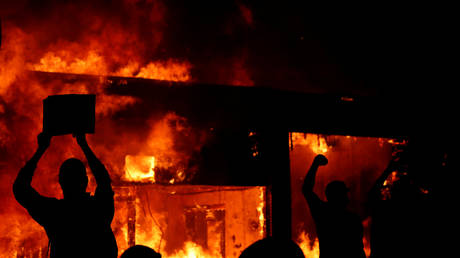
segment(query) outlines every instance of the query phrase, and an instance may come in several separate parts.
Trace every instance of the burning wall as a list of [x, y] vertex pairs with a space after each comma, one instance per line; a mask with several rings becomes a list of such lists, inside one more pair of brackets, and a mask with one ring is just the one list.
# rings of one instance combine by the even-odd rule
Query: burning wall
[[[150, 105], [143, 99], [130, 96], [117, 96], [108, 94], [105, 90], [113, 82], [105, 77], [91, 77], [57, 74], [23, 73], [10, 87], [18, 86], [22, 91], [11, 104], [5, 105], [13, 111], [1, 118], [7, 122], [9, 132], [13, 137], [9, 137], [2, 150], [5, 154], [2, 158], [2, 177], [5, 183], [2, 187], [1, 198], [9, 209], [0, 213], [7, 223], [3, 226], [15, 228], [0, 242], [1, 252], [11, 257], [26, 257], [46, 251], [46, 237], [43, 231], [14, 200], [11, 191], [11, 185], [19, 169], [29, 157], [36, 145], [35, 133], [41, 132], [41, 99], [49, 94], [64, 93], [97, 93], [97, 123], [95, 136], [87, 136], [90, 144], [109, 170], [115, 185], [126, 184], [117, 189], [116, 218], [112, 224], [121, 252], [134, 243], [152, 245], [171, 257], [201, 253], [213, 257], [218, 256], [235, 257], [249, 244], [265, 235], [265, 203], [264, 190], [257, 187], [248, 188], [210, 187], [201, 192], [199, 187], [186, 188], [172, 185], [187, 183], [194, 179], [198, 167], [196, 158], [202, 147], [209, 139], [209, 129], [192, 126], [186, 118], [167, 110], [145, 109]], [[53, 137], [51, 146], [41, 161], [34, 178], [33, 185], [39, 192], [47, 196], [62, 197], [57, 180], [57, 173], [60, 163], [67, 158], [74, 156], [85, 160], [71, 136]], [[187, 219], [189, 232], [193, 232], [195, 224], [208, 226], [197, 227], [199, 237], [194, 238], [192, 233], [185, 234]], [[32, 83], [34, 90], [20, 88], [27, 83]], [[169, 185], [172, 187], [151, 187], [150, 183]], [[90, 191], [94, 191], [94, 179], [90, 176]], [[247, 209], [243, 217], [235, 212]], [[19, 97], [29, 97], [19, 103]], [[158, 204], [172, 204], [165, 207]], [[196, 214], [200, 219], [192, 219]], [[63, 91], [61, 85], [67, 86]]]
[[[164, 108], [157, 109], [145, 100], [134, 96], [112, 95], [106, 90], [115, 84], [123, 88], [127, 83], [122, 77], [115, 81], [105, 76], [92, 76], [52, 73], [27, 72], [21, 67], [10, 66], [2, 70], [2, 75], [11, 76], [12, 80], [2, 85], [2, 112], [1, 123], [4, 127], [1, 136], [1, 150], [3, 154], [1, 160], [3, 183], [0, 195], [5, 208], [0, 213], [5, 222], [2, 232], [9, 232], [0, 242], [0, 252], [10, 257], [28, 257], [46, 252], [46, 237], [43, 231], [14, 200], [11, 191], [11, 185], [19, 169], [29, 157], [36, 146], [36, 134], [41, 131], [42, 115], [42, 99], [51, 94], [92, 93], [97, 95], [96, 115], [97, 119], [96, 134], [88, 139], [95, 152], [107, 166], [114, 182], [174, 184], [190, 182], [197, 172], [196, 157], [207, 140], [209, 132], [199, 127], [192, 127], [186, 118]], [[126, 219], [133, 210], [123, 201], [117, 202], [117, 218], [112, 225], [117, 236], [121, 252], [133, 243], [153, 244], [170, 255], [190, 255], [199, 253], [214, 256], [225, 253], [227, 257], [237, 256], [242, 249], [254, 240], [264, 236], [259, 233], [239, 236], [236, 232], [232, 238], [222, 241], [228, 244], [217, 250], [208, 248], [208, 243], [204, 246], [195, 244], [191, 241], [182, 242], [158, 238], [161, 231], [169, 228], [165, 225], [174, 225], [178, 221], [165, 222], [166, 211], [156, 212], [155, 217], [157, 224], [145, 219], [147, 202], [151, 218], [150, 202], [145, 199], [133, 208], [143, 210], [135, 212], [137, 224], [131, 225]], [[47, 196], [62, 197], [57, 181], [57, 171], [62, 161], [72, 156], [85, 160], [71, 136], [53, 137], [51, 146], [41, 161], [34, 178], [33, 185], [39, 192]], [[258, 201], [247, 218], [252, 222], [241, 222], [248, 232], [264, 227], [263, 214], [264, 201], [258, 199], [260, 194], [257, 190], [253, 195]], [[198, 209], [195, 202], [190, 202], [186, 208], [180, 207], [169, 215], [177, 220], [185, 219], [185, 213]], [[218, 205], [217, 214], [220, 214], [224, 202], [232, 203], [227, 200], [215, 204], [212, 198], [198, 202], [201, 206]], [[234, 230], [231, 225], [233, 217], [225, 220], [230, 226], [219, 233], [228, 238]], [[137, 228], [134, 241], [128, 242], [128, 227]], [[90, 176], [90, 191], [94, 191], [94, 179]], [[138, 196], [133, 194], [133, 202], [140, 202]], [[6, 50], [1, 54], [15, 54]], [[149, 232], [142, 232], [145, 228], [153, 229]], [[203, 213], [207, 209], [203, 208], [198, 213]], [[233, 210], [227, 208], [228, 215]], [[203, 220], [209, 224], [213, 220]], [[163, 200], [155, 203], [165, 203]], [[163, 194], [164, 199], [169, 195]], [[158, 223], [163, 223], [160, 228]]]
[[[117, 214], [114, 224], [121, 227], [114, 227], [122, 233], [116, 235], [119, 248], [127, 249], [131, 233], [134, 237], [135, 243], [150, 246], [160, 251], [166, 257], [238, 257], [242, 250], [253, 242], [265, 236], [265, 220], [260, 221], [259, 216], [265, 217], [265, 187], [195, 186], [188, 185], [168, 186], [139, 184], [130, 186], [123, 186], [124, 190], [118, 188], [117, 201]], [[135, 215], [129, 216], [129, 208], [125, 206], [127, 193], [134, 197]], [[135, 219], [135, 228], [128, 230], [129, 224], [126, 220]], [[261, 205], [261, 209], [257, 209]]]

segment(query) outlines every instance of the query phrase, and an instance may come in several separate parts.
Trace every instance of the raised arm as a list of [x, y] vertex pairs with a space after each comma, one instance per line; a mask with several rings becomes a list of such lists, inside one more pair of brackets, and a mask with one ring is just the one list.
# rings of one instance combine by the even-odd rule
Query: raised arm
[[85, 135], [81, 134], [82, 135], [76, 135], [77, 142], [80, 146], [86, 157], [90, 168], [93, 174], [97, 184], [96, 190], [94, 195], [99, 204], [98, 210], [100, 215], [107, 219], [106, 221], [109, 225], [113, 219], [115, 209], [114, 206], [114, 193], [111, 186], [111, 180], [108, 172], [105, 167], [95, 155], [87, 143]]
[[95, 155], [87, 143], [86, 138], [84, 134], [80, 134], [76, 136], [77, 142], [81, 148], [85, 155], [88, 162], [90, 168], [95, 178], [98, 188], [103, 188], [111, 190], [111, 180], [108, 172], [105, 167]]
[[38, 140], [38, 147], [36, 151], [32, 157], [19, 172], [15, 181], [13, 185], [13, 192], [16, 199], [22, 206], [28, 209], [41, 197], [36, 190], [32, 188], [31, 184], [34, 173], [38, 163], [41, 158], [49, 146], [52, 137], [43, 133], [40, 133], [37, 138]]
[[379, 177], [374, 184], [368, 194], [369, 201], [372, 203], [380, 199], [380, 189], [382, 188], [385, 181], [391, 173], [395, 170], [397, 166], [397, 162], [396, 162], [392, 160], [387, 167]]
[[317, 171], [319, 167], [319, 166], [323, 166], [327, 164], [328, 162], [327, 158], [323, 155], [320, 155], [322, 154], [316, 156], [312, 164], [305, 177], [302, 189], [302, 191], [304, 195], [308, 202], [309, 196], [310, 196], [315, 193], [313, 192]]

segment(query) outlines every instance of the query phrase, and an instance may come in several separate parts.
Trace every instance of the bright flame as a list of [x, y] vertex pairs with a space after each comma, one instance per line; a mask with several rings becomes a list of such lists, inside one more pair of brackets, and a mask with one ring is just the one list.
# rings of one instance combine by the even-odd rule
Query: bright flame
[[166, 255], [163, 257], [170, 258], [201, 258], [222, 257], [222, 255], [217, 251], [207, 251], [205, 250], [200, 246], [193, 242], [189, 241], [187, 241], [184, 245], [183, 249], [171, 255]]
[[259, 233], [261, 238], [263, 238], [265, 235], [265, 212], [264, 214], [265, 206], [265, 193], [264, 188], [260, 188], [259, 201], [260, 201], [258, 207], [257, 205], [257, 209], [259, 216], [258, 215], [259, 221], [259, 226], [260, 228]]
[[306, 232], [301, 232], [296, 242], [302, 250], [304, 254], [305, 257], [312, 258], [319, 258], [319, 242], [317, 238], [313, 241], [313, 245], [308, 235]]
[[397, 171], [393, 171], [387, 178], [384, 182], [383, 185], [383, 186], [387, 186], [391, 185], [396, 181], [399, 179], [398, 173]]
[[[160, 119], [152, 119], [147, 122], [149, 125], [149, 133], [141, 138], [130, 137], [127, 141], [130, 141], [130, 146], [123, 146], [128, 150], [133, 150], [127, 153], [136, 153], [137, 159], [130, 155], [126, 156], [123, 154], [122, 159], [125, 159], [124, 169], [125, 173], [123, 179], [130, 181], [154, 182], [164, 184], [174, 184], [186, 182], [194, 177], [197, 170], [197, 166], [189, 163], [193, 154], [198, 152], [204, 144], [206, 137], [192, 128], [184, 117], [181, 117], [170, 111]], [[150, 159], [155, 159], [150, 166]], [[125, 152], [125, 150], [120, 149], [120, 151]]]
[[60, 51], [59, 53], [51, 52], [47, 52], [40, 60], [39, 64], [32, 64], [29, 68], [36, 71], [51, 72], [71, 73], [80, 74], [100, 74], [102, 75], [107, 74], [107, 67], [102, 56], [93, 51], [89, 51], [85, 58], [72, 57], [68, 51]]
[[130, 181], [155, 182], [155, 174], [154, 170], [155, 166], [155, 157], [151, 156], [136, 156], [126, 155], [125, 160], [125, 179]]
[[191, 64], [187, 62], [180, 62], [170, 59], [165, 62], [151, 62], [146, 66], [140, 69], [139, 73], [134, 77], [138, 77], [152, 79], [172, 81], [180, 81], [184, 82], [186, 81], [190, 81], [191, 78], [190, 73]]
[[47, 52], [40, 60], [38, 64], [28, 64], [29, 69], [36, 71], [49, 72], [54, 72], [78, 74], [111, 75], [114, 76], [134, 77], [161, 80], [189, 82], [191, 79], [190, 71], [192, 65], [186, 61], [183, 62], [171, 59], [164, 61], [156, 61], [148, 63], [145, 67], [140, 67], [140, 63], [132, 61], [115, 71], [109, 71], [109, 64], [104, 57], [93, 50], [88, 51], [87, 55], [83, 57], [77, 57], [72, 55], [69, 51], [62, 50], [58, 52]]
[[[7, 154], [4, 159], [0, 159], [0, 168], [4, 171], [14, 171], [1, 176], [7, 189], [0, 189], [3, 194], [0, 199], [5, 211], [0, 214], [3, 224], [0, 228], [7, 236], [0, 239], [0, 252], [3, 257], [44, 257], [41, 251], [32, 255], [31, 250], [46, 250], [47, 243], [44, 231], [14, 200], [11, 193], [11, 184], [19, 168], [23, 165], [27, 155], [36, 145], [35, 136], [42, 128], [42, 100], [49, 95], [60, 94], [96, 94], [98, 98], [96, 109], [97, 117], [108, 123], [103, 128], [110, 128], [110, 124], [120, 123], [115, 116], [114, 120], [111, 115], [139, 101], [134, 97], [106, 94], [106, 80], [102, 78], [97, 82], [88, 83], [77, 76], [75, 80], [65, 80], [56, 75], [54, 79], [38, 80], [33, 73], [24, 73], [25, 69], [34, 71], [111, 76], [136, 77], [172, 81], [192, 81], [191, 71], [192, 65], [187, 61], [165, 58], [160, 60], [151, 59], [162, 38], [161, 31], [156, 31], [163, 23], [162, 1], [156, 1], [153, 10], [149, 10], [143, 15], [141, 8], [146, 6], [138, 1], [122, 1], [126, 5], [123, 11], [135, 13], [130, 19], [124, 19], [128, 28], [121, 27], [113, 18], [117, 15], [110, 14], [110, 19], [97, 19], [100, 15], [92, 10], [82, 13], [83, 17], [91, 17], [89, 31], [85, 24], [76, 24], [75, 28], [65, 27], [79, 38], [65, 39], [51, 31], [61, 31], [49, 25], [53, 19], [45, 23], [38, 23], [36, 29], [28, 28], [26, 33], [12, 26], [5, 26], [0, 59], [0, 147], [6, 150]], [[174, 176], [163, 179], [171, 184], [185, 181], [193, 173], [188, 162], [192, 153], [199, 150], [205, 140], [205, 136], [201, 135], [194, 136], [192, 129], [184, 125], [185, 119], [169, 114], [164, 120], [148, 122], [152, 129], [146, 138], [136, 141], [130, 131], [116, 132], [99, 130], [105, 142], [110, 142], [116, 134], [118, 141], [126, 140], [123, 148], [115, 143], [94, 145], [95, 151], [118, 178], [142, 182], [162, 182], [162, 176], [171, 172]], [[54, 170], [65, 157], [81, 155], [80, 150], [75, 148], [74, 141], [69, 137], [57, 137], [40, 166], [44, 170]], [[225, 69], [223, 82], [229, 83], [233, 77], [238, 85], [253, 85], [244, 58], [235, 62], [230, 73]], [[38, 172], [34, 180], [38, 186], [38, 190], [46, 195], [60, 197], [60, 189], [56, 181], [51, 185], [47, 174]], [[145, 235], [145, 239], [154, 240], [153, 244], [148, 246], [161, 247], [164, 235], [162, 231], [166, 223], [146, 225], [137, 217], [138, 227], [154, 229], [155, 234]], [[191, 242], [186, 242], [182, 257], [218, 257], [221, 255], [205, 250]], [[117, 239], [124, 238], [127, 243], [126, 210], [119, 213], [123, 219], [119, 219], [120, 224], [114, 228]], [[151, 37], [146, 37], [144, 32], [137, 35], [135, 25], [145, 19], [150, 19], [149, 29], [152, 33]], [[70, 6], [64, 5], [54, 10], [52, 17], [63, 15]], [[253, 214], [255, 206], [262, 211], [259, 221], [265, 220], [263, 213], [264, 207], [257, 203], [249, 208]], [[178, 137], [185, 140], [179, 151], [175, 149]], [[143, 237], [136, 228], [136, 242], [141, 243]], [[70, 9], [75, 11], [75, 6], [72, 2]], [[90, 188], [95, 187], [90, 180]], [[150, 7], [152, 1], [146, 1]], [[152, 40], [143, 41], [144, 37]], [[246, 241], [251, 238], [244, 236]]]
[[327, 144], [325, 137], [322, 136], [317, 134], [303, 133], [291, 133], [291, 144], [296, 145], [300, 145], [309, 146], [314, 153], [317, 154], [324, 154], [328, 152], [329, 147]]

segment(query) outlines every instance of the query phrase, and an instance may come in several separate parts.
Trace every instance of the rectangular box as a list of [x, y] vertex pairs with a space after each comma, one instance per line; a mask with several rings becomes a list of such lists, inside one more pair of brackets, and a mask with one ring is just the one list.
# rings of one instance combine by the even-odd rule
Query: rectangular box
[[48, 133], [53, 136], [77, 133], [94, 133], [95, 129], [95, 95], [89, 94], [69, 94], [67, 95], [52, 95], [43, 100], [43, 132]]

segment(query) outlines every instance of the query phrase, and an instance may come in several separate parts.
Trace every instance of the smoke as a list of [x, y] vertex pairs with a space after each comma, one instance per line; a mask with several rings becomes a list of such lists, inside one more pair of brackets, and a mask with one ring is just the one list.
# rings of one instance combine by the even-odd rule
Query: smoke
[[[126, 76], [134, 76], [150, 63], [173, 60], [191, 67], [193, 81], [218, 84], [255, 85], [249, 65], [249, 47], [247, 39], [254, 25], [253, 15], [250, 6], [234, 1], [192, 3], [184, 2], [164, 2], [160, 0], [75, 1], [56, 1], [46, 0], [39, 3], [35, 1], [25, 1], [21, 4], [7, 6], [8, 12], [4, 12], [5, 26], [20, 28], [30, 38], [26, 41], [27, 47], [23, 55], [29, 69], [36, 69], [54, 63], [63, 63], [73, 67], [78, 73], [115, 74]], [[78, 66], [81, 61], [92, 62], [83, 69]], [[66, 72], [66, 68], [59, 71]], [[13, 36], [3, 33], [8, 37]]]

